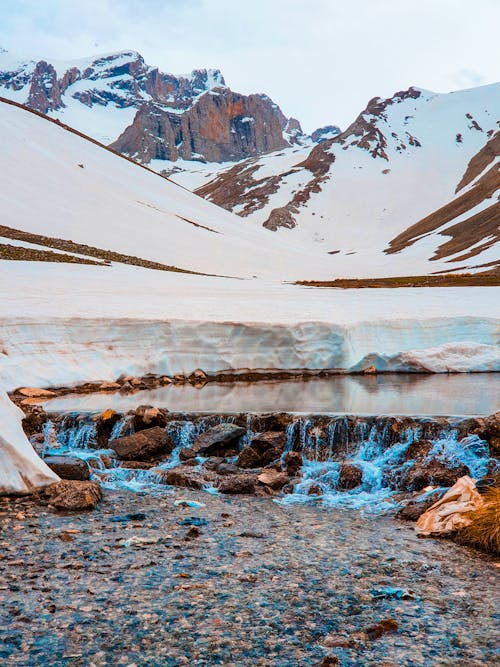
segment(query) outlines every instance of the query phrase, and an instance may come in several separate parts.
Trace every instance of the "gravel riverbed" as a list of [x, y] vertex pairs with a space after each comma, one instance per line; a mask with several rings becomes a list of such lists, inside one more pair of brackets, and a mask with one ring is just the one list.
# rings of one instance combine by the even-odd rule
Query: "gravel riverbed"
[[[321, 664], [326, 656], [338, 657], [341, 667], [488, 666], [497, 665], [495, 599], [497, 569], [493, 560], [447, 541], [417, 539], [412, 524], [401, 523], [388, 516], [364, 516], [357, 511], [333, 509], [314, 504], [283, 506], [267, 498], [217, 496], [179, 488], [156, 495], [136, 494], [125, 491], [108, 491], [96, 512], [62, 515], [29, 499], [0, 499], [0, 664], [11, 667], [94, 667], [124, 665], [129, 667], [224, 666], [308, 667]], [[368, 629], [387, 619], [394, 619], [398, 628], [375, 639]], [[180, 499], [203, 503], [202, 508], [174, 505]]]

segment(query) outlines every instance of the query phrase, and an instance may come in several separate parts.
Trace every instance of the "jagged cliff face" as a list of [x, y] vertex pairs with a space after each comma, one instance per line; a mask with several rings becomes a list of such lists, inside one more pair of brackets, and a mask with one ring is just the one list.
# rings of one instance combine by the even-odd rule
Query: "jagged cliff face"
[[133, 122], [110, 147], [146, 164], [155, 159], [176, 161], [179, 157], [186, 160], [200, 159], [212, 162], [219, 162], [240, 160], [252, 155], [258, 155], [289, 146], [282, 133], [288, 122], [279, 108], [265, 95], [240, 95], [224, 87], [218, 87], [200, 96], [193, 105], [182, 114], [174, 113], [151, 104], [143, 105], [136, 114]]
[[188, 76], [173, 76], [146, 64], [140, 54], [130, 51], [69, 63], [50, 63], [44, 60], [23, 62], [11, 59], [6, 52], [0, 53], [0, 94], [57, 119], [107, 144], [112, 144], [113, 148], [144, 163], [154, 160], [202, 160], [216, 162], [239, 160], [300, 143], [304, 135], [297, 119], [287, 119], [276, 104], [265, 95], [242, 95], [229, 90], [219, 70], [196, 69]]

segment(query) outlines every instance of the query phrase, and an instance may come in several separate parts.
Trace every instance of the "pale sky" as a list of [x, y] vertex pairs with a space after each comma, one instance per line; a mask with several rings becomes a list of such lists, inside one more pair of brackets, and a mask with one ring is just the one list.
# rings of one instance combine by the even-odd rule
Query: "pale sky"
[[23, 57], [42, 57], [68, 60], [117, 50], [132, 49], [139, 51], [148, 63], [177, 74], [203, 67], [220, 68], [232, 90], [244, 93], [265, 92], [279, 104], [286, 115], [297, 117], [307, 132], [326, 124], [338, 124], [345, 128], [374, 96], [385, 97], [413, 85], [440, 92], [478, 86], [500, 80], [500, 0], [78, 0], [0, 0], [0, 46]]

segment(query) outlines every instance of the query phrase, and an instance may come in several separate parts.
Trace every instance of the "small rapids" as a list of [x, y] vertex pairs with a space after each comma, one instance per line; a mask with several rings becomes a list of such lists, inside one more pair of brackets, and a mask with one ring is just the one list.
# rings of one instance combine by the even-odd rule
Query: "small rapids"
[[[381, 416], [369, 417], [309, 415], [310, 416], [283, 415], [278, 427], [286, 432], [286, 440], [281, 460], [283, 464], [287, 453], [294, 451], [302, 453], [303, 463], [299, 479], [294, 480], [293, 492], [275, 501], [284, 504], [320, 502], [329, 507], [362, 508], [367, 512], [383, 512], [398, 507], [398, 494], [405, 489], [405, 480], [416, 466], [433, 460], [452, 468], [465, 465], [473, 478], [482, 478], [492, 471], [488, 443], [468, 431], [468, 420], [456, 418], [408, 417]], [[268, 415], [172, 415], [165, 428], [174, 445], [173, 453], [152, 470], [124, 468], [113, 455], [112, 440], [135, 432], [131, 414], [121, 416], [104, 438], [99, 429], [99, 421], [96, 415], [69, 413], [46, 421], [43, 433], [42, 455], [67, 454], [87, 460], [93, 471], [93, 476], [109, 489], [123, 488], [140, 493], [164, 493], [169, 490], [162, 481], [161, 472], [180, 465], [179, 453], [182, 449], [191, 447], [197, 436], [211, 427], [221, 423], [237, 423], [247, 430], [241, 439], [240, 448], [246, 446], [257, 433], [278, 428]], [[209, 484], [205, 489], [208, 493], [217, 493], [217, 488]], [[346, 474], [356, 477], [356, 483], [346, 482]], [[424, 454], [418, 448], [424, 443]]]

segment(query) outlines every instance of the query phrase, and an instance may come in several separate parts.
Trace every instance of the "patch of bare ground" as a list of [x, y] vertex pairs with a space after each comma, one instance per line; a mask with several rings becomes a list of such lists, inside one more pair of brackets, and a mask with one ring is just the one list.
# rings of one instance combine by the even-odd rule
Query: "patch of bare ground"
[[[23, 231], [0, 225], [0, 236], [15, 240], [27, 242], [63, 251], [92, 257], [103, 262], [114, 262], [137, 266], [144, 268], [198, 275], [208, 275], [197, 272], [167, 265], [137, 257], [74, 242], [70, 240], [65, 240]], [[73, 258], [72, 262], [92, 264], [101, 264], [98, 262], [77, 258]], [[59, 259], [54, 259], [42, 258], [41, 254], [37, 260], [34, 255], [31, 261], [64, 261]], [[61, 256], [56, 253], [52, 253], [57, 258]], [[13, 257], [2, 257], [7, 260]]]
[[471, 211], [485, 200], [491, 199], [492, 205], [439, 232], [440, 236], [450, 236], [450, 240], [444, 242], [439, 246], [431, 260], [443, 259], [461, 252], [465, 253], [448, 261], [463, 261], [482, 252], [500, 240], [500, 203], [492, 199], [500, 187], [500, 169], [498, 164], [493, 164], [488, 170], [484, 171], [496, 156], [500, 155], [500, 131], [471, 159], [463, 177], [457, 187], [457, 193], [481, 174], [476, 183], [468, 190], [410, 227], [393, 239], [385, 250], [385, 254], [393, 254], [409, 247], [426, 235], [436, 231], [444, 225]]
[[107, 263], [83, 258], [74, 255], [70, 255], [63, 253], [58, 253], [48, 250], [44, 250], [14, 246], [9, 244], [0, 244], [0, 260], [29, 261], [54, 262], [65, 263], [86, 264], [90, 265], [107, 266]]
[[347, 289], [374, 288], [428, 287], [439, 287], [500, 286], [500, 267], [476, 274], [455, 274], [380, 278], [338, 279], [330, 281], [318, 281], [310, 280], [298, 281], [294, 284], [311, 287], [329, 287]]

